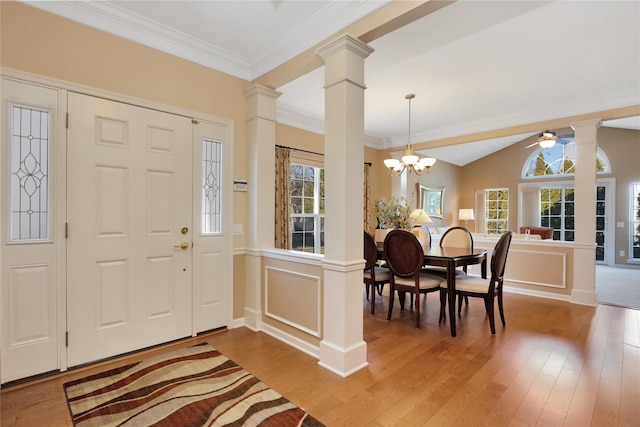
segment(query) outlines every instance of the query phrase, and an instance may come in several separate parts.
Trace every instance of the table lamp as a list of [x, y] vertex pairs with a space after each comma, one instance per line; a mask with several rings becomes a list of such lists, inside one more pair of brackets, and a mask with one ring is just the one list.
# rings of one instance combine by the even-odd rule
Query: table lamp
[[410, 216], [414, 221], [414, 223], [419, 224], [428, 222], [432, 222], [432, 221], [424, 209], [418, 208], [419, 209], [414, 209], [410, 215]]
[[468, 220], [475, 220], [474, 214], [474, 210], [472, 209], [459, 209], [459, 217], [458, 215], [459, 220], [464, 220], [465, 222], [465, 228], [469, 229], [467, 224]]

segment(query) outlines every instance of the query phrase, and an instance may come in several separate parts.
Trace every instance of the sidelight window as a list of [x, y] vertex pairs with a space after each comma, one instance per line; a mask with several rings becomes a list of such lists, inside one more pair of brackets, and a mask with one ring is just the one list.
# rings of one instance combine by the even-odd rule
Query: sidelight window
[[202, 190], [201, 199], [202, 203], [201, 210], [201, 232], [204, 234], [218, 234], [222, 232], [222, 142], [205, 138], [202, 141]]
[[50, 148], [50, 112], [22, 106], [13, 105], [11, 111], [10, 174], [11, 241], [35, 241], [48, 240], [50, 236], [50, 195], [49, 180]]

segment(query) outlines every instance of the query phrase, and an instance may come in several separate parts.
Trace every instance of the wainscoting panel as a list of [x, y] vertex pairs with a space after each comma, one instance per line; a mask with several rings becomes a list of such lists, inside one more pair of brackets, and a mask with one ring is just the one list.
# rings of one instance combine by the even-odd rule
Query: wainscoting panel
[[304, 274], [293, 271], [266, 266], [265, 271], [265, 315], [316, 337], [320, 337], [321, 291], [321, 278], [317, 276]]
[[566, 253], [534, 251], [510, 248], [508, 255], [505, 276], [505, 280], [512, 282], [530, 285], [535, 285], [558, 288], [566, 288]]

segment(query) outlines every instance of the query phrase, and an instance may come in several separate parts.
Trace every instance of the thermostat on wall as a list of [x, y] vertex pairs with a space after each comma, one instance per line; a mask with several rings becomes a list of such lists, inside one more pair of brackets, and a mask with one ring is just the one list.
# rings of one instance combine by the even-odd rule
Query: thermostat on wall
[[247, 181], [234, 181], [233, 187], [234, 189], [234, 191], [242, 192], [246, 192], [247, 190]]

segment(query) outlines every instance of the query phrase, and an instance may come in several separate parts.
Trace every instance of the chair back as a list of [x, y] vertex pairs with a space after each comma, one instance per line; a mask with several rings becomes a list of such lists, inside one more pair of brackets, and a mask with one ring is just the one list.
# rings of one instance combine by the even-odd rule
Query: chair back
[[445, 232], [441, 238], [440, 243], [441, 248], [442, 247], [467, 248], [473, 251], [473, 238], [469, 230], [463, 227], [451, 227]]
[[423, 247], [427, 247], [431, 246], [431, 235], [427, 227], [425, 227], [421, 225], [415, 225], [413, 229], [413, 232], [423, 246]]
[[506, 264], [507, 255], [512, 237], [513, 233], [512, 231], [507, 231], [502, 234], [493, 251], [491, 262], [491, 268], [492, 282], [496, 281], [500, 284], [502, 283]]
[[403, 278], [418, 277], [424, 262], [424, 252], [420, 242], [413, 233], [403, 230], [393, 230], [387, 234], [384, 243], [384, 256], [388, 266], [393, 275]]
[[377, 260], [377, 255], [378, 253], [376, 244], [374, 238], [364, 230], [364, 253], [365, 265], [364, 270], [370, 270], [374, 268], [376, 264]]

